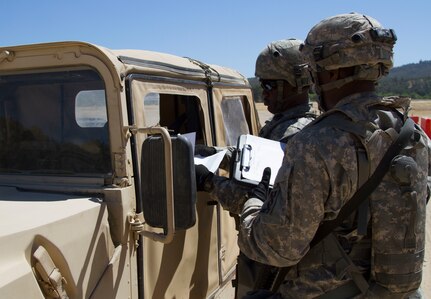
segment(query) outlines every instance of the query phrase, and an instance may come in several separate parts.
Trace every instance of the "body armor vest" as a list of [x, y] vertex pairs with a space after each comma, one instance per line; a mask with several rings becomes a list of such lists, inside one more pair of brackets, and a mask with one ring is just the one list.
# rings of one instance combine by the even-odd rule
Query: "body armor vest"
[[[415, 126], [413, 135], [409, 142], [391, 162], [390, 168], [376, 189], [358, 209], [358, 231], [368, 235], [371, 240], [371, 266], [369, 278], [369, 288], [367, 292], [367, 297], [392, 298], [404, 298], [419, 288], [421, 283], [423, 262], [424, 258], [426, 205], [428, 194], [427, 182], [428, 168], [428, 155], [427, 138], [419, 127]], [[364, 128], [377, 127], [370, 122], [370, 125], [359, 124], [348, 115], [343, 112], [335, 117], [337, 125], [335, 127], [354, 135], [359, 142], [358, 151], [358, 164], [367, 163], [363, 165], [358, 165], [358, 169], [368, 169], [368, 176], [364, 178], [366, 182], [391, 143], [399, 134], [391, 127], [385, 130], [378, 128], [373, 131], [365, 131]], [[361, 152], [365, 154], [365, 159], [359, 157]], [[364, 183], [364, 179], [358, 183], [358, 187]]]

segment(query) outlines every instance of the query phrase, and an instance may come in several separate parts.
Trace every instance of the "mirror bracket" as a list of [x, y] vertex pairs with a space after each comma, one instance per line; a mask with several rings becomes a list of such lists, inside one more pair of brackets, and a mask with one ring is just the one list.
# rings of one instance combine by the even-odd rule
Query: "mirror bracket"
[[164, 243], [170, 243], [173, 239], [175, 232], [174, 198], [173, 181], [173, 172], [172, 149], [172, 144], [168, 129], [161, 127], [157, 127], [139, 128], [135, 126], [126, 126], [122, 128], [124, 129], [126, 136], [131, 133], [132, 134], [142, 133], [151, 134], [160, 134], [163, 140], [164, 148], [166, 189], [167, 227], [164, 233], [158, 233], [144, 230], [143, 225], [144, 223], [139, 218], [132, 217], [134, 225], [131, 227], [141, 227], [140, 221], [142, 225], [142, 230], [139, 230], [138, 234], [142, 235], [156, 241]]

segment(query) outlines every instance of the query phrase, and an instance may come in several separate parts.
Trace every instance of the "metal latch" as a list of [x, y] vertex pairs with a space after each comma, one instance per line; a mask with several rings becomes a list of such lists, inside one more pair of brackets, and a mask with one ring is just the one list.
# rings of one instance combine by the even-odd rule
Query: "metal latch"
[[33, 255], [35, 262], [33, 269], [33, 271], [47, 299], [67, 299], [69, 298], [64, 287], [67, 283], [65, 279], [62, 275], [59, 269], [57, 268], [46, 249], [42, 246], [39, 246]]
[[252, 146], [249, 144], [244, 144], [242, 151], [241, 162], [240, 166], [240, 170], [246, 172], [250, 170], [250, 166], [252, 157], [251, 150], [252, 152]]

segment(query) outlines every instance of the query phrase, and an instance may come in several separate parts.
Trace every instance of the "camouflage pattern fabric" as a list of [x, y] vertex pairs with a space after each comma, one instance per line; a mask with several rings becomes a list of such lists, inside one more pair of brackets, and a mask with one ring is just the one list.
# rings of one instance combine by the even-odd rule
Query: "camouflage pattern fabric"
[[[383, 30], [382, 26], [378, 21], [371, 17], [356, 13], [343, 14], [324, 19], [313, 27], [308, 34], [302, 50], [302, 52], [309, 60], [313, 70], [317, 69], [316, 64], [325, 70], [337, 69], [343, 67], [366, 65], [375, 65], [379, 63], [385, 65], [387, 69], [391, 69], [393, 64], [393, 47], [396, 39], [376, 39], [372, 33], [372, 28]], [[316, 57], [316, 50], [321, 46], [319, 53], [321, 57]], [[387, 33], [392, 35], [393, 30]]]
[[316, 91], [319, 95], [321, 89], [322, 91], [340, 87], [355, 80], [376, 80], [381, 77], [387, 75], [393, 64], [393, 48], [397, 38], [393, 29], [384, 29], [380, 23], [372, 17], [356, 13], [336, 15], [323, 20], [317, 24], [310, 30], [304, 43], [301, 49], [302, 53], [309, 61], [312, 76], [317, 83], [318, 81], [316, 72], [323, 70], [331, 70], [355, 66], [354, 75], [325, 84], [315, 84]]
[[222, 176], [214, 176], [212, 180], [214, 187], [210, 193], [210, 198], [219, 202], [223, 208], [231, 213], [238, 215], [241, 211], [244, 204], [247, 199], [246, 194], [250, 191], [250, 187], [236, 182]]
[[[272, 119], [268, 121], [259, 133], [259, 136], [265, 138], [282, 142], [286, 142], [304, 127], [314, 119], [314, 115], [310, 113], [310, 106], [309, 103], [295, 107], [286, 112], [275, 115]], [[246, 200], [245, 196], [250, 189], [249, 186], [242, 185], [224, 177], [219, 176], [215, 176], [212, 180], [214, 186], [210, 194], [211, 198], [219, 202], [224, 209], [234, 214], [239, 214]]]
[[[331, 115], [324, 114], [313, 123], [305, 128], [289, 141], [283, 164], [277, 175], [273, 190], [265, 203], [252, 198], [245, 203], [241, 216], [241, 222], [238, 241], [241, 251], [250, 258], [265, 264], [281, 267], [293, 266], [294, 270], [289, 272], [288, 277], [279, 289], [284, 298], [313, 298], [348, 282], [351, 278], [348, 273], [337, 273], [336, 268], [337, 258], [325, 239], [310, 250], [309, 244], [322, 221], [336, 218], [341, 208], [357, 189], [358, 177], [356, 143], [353, 136], [349, 133], [319, 120], [324, 117], [330, 119]], [[403, 107], [406, 102], [400, 102], [397, 98], [383, 99], [372, 93], [360, 93], [344, 98], [333, 108], [348, 115], [358, 124], [362, 124], [365, 132], [364, 142], [369, 141], [368, 148], [371, 171], [375, 169], [386, 150], [396, 137], [391, 134], [392, 127], [398, 131], [403, 124], [395, 110]], [[420, 132], [419, 146], [412, 155], [418, 165], [418, 196], [420, 204], [425, 205], [427, 190], [426, 182], [430, 172], [431, 150], [426, 135]], [[370, 197], [371, 205], [375, 210], [377, 220], [385, 218], [386, 209], [385, 202], [399, 194], [392, 192], [392, 186], [384, 180]], [[337, 230], [338, 239], [342, 238], [353, 253], [364, 240], [355, 235], [354, 231], [348, 234], [342, 230]], [[363, 259], [358, 258], [354, 260], [359, 269], [370, 272], [370, 256], [365, 253]], [[389, 238], [395, 233], [380, 231], [373, 238]], [[423, 219], [419, 222], [420, 230], [424, 229]]]
[[270, 80], [286, 80], [290, 85], [295, 87], [299, 90], [312, 84], [312, 81], [310, 73], [308, 69], [308, 63], [304, 55], [298, 50], [303, 41], [296, 39], [285, 39], [272, 42], [263, 49], [256, 60], [255, 72], [255, 76], [261, 79]]
[[265, 125], [261, 129], [259, 133], [259, 137], [269, 139], [286, 143], [288, 140], [301, 130], [307, 125], [314, 120], [316, 116], [310, 112], [310, 106], [307, 102], [307, 104], [299, 105], [288, 110], [288, 111], [274, 115], [272, 119], [266, 121]]

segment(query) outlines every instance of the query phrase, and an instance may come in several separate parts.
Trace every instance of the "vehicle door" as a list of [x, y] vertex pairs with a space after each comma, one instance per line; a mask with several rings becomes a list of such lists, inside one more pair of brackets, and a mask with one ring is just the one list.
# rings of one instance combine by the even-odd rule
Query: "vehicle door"
[[[196, 215], [196, 223], [193, 227], [186, 230], [177, 230], [172, 242], [168, 244], [154, 241], [148, 238], [142, 238], [140, 248], [143, 259], [143, 280], [145, 291], [145, 298], [205, 298], [216, 292], [219, 286], [218, 241], [217, 229], [218, 225], [216, 205], [209, 205], [201, 197], [197, 199]], [[208, 110], [206, 84], [200, 82], [141, 76], [137, 75], [129, 78], [130, 94], [132, 105], [133, 123], [140, 127], [160, 126], [168, 128], [171, 135], [195, 133], [195, 143], [200, 144], [207, 144], [209, 140], [212, 140]], [[138, 153], [146, 135], [139, 133], [136, 137]], [[145, 163], [145, 161], [139, 161], [138, 165]]]
[[[215, 84], [213, 91], [213, 99], [215, 122], [214, 120], [215, 130], [215, 139], [218, 146], [236, 146], [239, 136], [243, 134], [257, 134], [259, 127], [257, 120], [256, 112], [252, 97], [251, 91], [245, 86], [236, 87], [219, 84]], [[219, 268], [221, 269], [220, 278], [223, 282], [230, 277], [234, 271], [239, 250], [237, 246], [237, 232], [235, 226], [235, 218], [229, 213], [218, 206], [217, 215], [218, 219], [219, 241], [220, 263]], [[229, 176], [229, 173], [219, 170], [219, 175]]]

